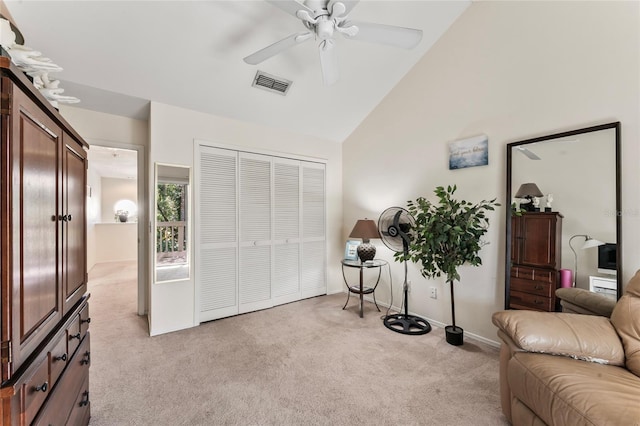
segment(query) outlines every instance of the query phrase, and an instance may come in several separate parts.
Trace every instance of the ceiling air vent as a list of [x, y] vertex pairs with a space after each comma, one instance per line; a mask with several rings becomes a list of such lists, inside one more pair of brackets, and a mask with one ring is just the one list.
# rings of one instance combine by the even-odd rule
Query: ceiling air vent
[[292, 83], [292, 81], [281, 78], [265, 73], [261, 71], [257, 71], [253, 81], [252, 86], [255, 87], [270, 91], [271, 92], [280, 94], [284, 96], [288, 91]]

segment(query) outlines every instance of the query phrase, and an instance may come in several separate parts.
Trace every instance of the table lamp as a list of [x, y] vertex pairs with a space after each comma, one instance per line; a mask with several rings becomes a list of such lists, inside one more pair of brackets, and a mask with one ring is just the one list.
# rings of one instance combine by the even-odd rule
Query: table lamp
[[543, 193], [540, 190], [535, 183], [523, 183], [520, 187], [515, 195], [516, 198], [523, 198], [529, 200], [522, 205], [524, 211], [534, 211], [533, 197], [542, 197]]
[[348, 238], [358, 238], [362, 239], [362, 243], [358, 246], [357, 251], [358, 256], [362, 262], [374, 259], [376, 251], [376, 249], [374, 245], [370, 243], [370, 238], [379, 238], [379, 235], [377, 227], [374, 221], [365, 218], [364, 220], [358, 220], [355, 225]]

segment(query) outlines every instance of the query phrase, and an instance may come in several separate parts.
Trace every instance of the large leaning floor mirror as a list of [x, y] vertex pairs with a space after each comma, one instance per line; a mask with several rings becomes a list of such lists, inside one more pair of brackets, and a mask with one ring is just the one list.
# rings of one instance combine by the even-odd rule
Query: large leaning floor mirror
[[554, 292], [558, 287], [576, 287], [595, 292], [617, 300], [622, 292], [621, 260], [620, 179], [620, 122], [606, 124], [562, 132], [514, 142], [507, 145], [507, 205], [512, 206], [508, 211], [506, 225], [506, 253], [505, 308], [556, 311], [561, 308]]
[[154, 266], [156, 283], [189, 279], [190, 273], [189, 232], [190, 228], [189, 220], [190, 204], [190, 167], [155, 163], [155, 249]]

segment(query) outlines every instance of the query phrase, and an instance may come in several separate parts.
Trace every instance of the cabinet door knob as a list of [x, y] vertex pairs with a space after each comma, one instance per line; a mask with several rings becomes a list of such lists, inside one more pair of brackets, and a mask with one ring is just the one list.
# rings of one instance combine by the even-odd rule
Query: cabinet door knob
[[88, 319], [81, 319], [81, 324], [84, 323], [90, 324], [89, 323], [91, 322], [91, 318], [86, 318]]
[[537, 285], [534, 287], [536, 290], [542, 290], [543, 288], [543, 286]]
[[72, 215], [70, 214], [68, 215], [67, 216], [67, 221], [70, 221], [68, 222], [72, 221]]
[[80, 340], [81, 335], [82, 334], [78, 333], [74, 335], [69, 335], [69, 340], [73, 339], [77, 339]]
[[35, 391], [39, 391], [46, 392], [48, 388], [48, 382], [45, 381], [42, 385], [35, 387]]
[[57, 361], [65, 361], [65, 363], [67, 359], [67, 355], [65, 352], [63, 355], [55, 357], [54, 359]]

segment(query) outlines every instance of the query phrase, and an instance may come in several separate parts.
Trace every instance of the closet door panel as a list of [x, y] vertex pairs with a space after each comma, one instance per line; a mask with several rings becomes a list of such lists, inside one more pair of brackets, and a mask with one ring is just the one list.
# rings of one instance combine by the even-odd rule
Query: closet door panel
[[201, 280], [200, 293], [200, 321], [206, 321], [238, 314], [237, 281], [237, 252], [235, 247], [224, 247], [222, 248], [201, 249], [198, 274]]
[[228, 150], [200, 146], [200, 154], [197, 180], [198, 186], [198, 209], [196, 219], [198, 229], [197, 238], [198, 249], [195, 254], [197, 274], [199, 321], [206, 321], [238, 314], [237, 275], [238, 266], [237, 199], [237, 152]]
[[260, 155], [241, 153], [239, 158], [240, 168], [240, 238], [241, 242], [271, 241], [271, 161], [269, 157]]
[[240, 252], [239, 285], [239, 312], [244, 313], [266, 308], [273, 306], [271, 299], [271, 245], [263, 245], [261, 246], [253, 246], [241, 247]]
[[239, 255], [240, 259], [239, 268], [239, 309], [240, 313], [266, 308], [272, 306], [271, 297], [271, 278], [272, 186], [271, 157], [255, 154], [239, 153], [239, 222], [240, 242]]
[[287, 244], [278, 244], [274, 245], [274, 270], [272, 287], [273, 293], [274, 305], [292, 302], [301, 298], [300, 285], [300, 243], [289, 243]]
[[300, 192], [301, 184], [300, 162], [296, 160], [273, 158], [274, 170], [273, 190], [274, 194], [273, 225], [273, 251], [274, 255], [272, 289], [272, 296], [274, 305], [292, 302], [300, 299], [300, 236], [301, 196]]
[[326, 294], [326, 280], [325, 213], [326, 209], [325, 194], [325, 165], [316, 163], [302, 162], [302, 252], [301, 297], [306, 298]]
[[325, 241], [315, 241], [313, 242], [307, 242], [303, 243], [302, 253], [303, 253], [302, 267], [301, 294], [302, 298], [306, 298], [326, 294], [326, 270]]

